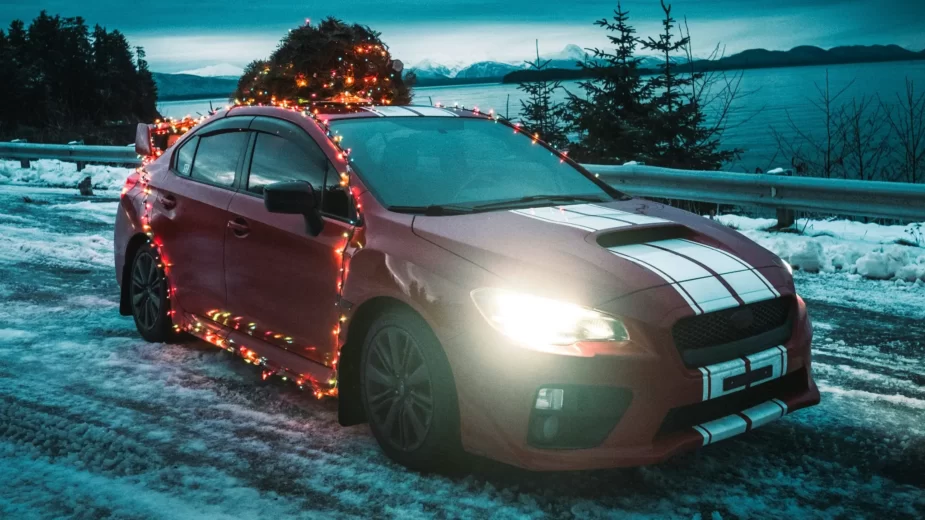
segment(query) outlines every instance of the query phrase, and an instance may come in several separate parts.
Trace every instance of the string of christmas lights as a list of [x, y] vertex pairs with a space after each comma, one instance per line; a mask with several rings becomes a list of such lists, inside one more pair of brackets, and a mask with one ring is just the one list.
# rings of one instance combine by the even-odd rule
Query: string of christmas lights
[[[353, 171], [350, 165], [350, 148], [342, 146], [343, 136], [333, 131], [318, 106], [339, 106], [346, 110], [353, 110], [364, 103], [340, 103], [336, 101], [313, 102], [278, 100], [274, 97], [269, 105], [299, 113], [315, 123], [335, 148], [338, 159], [344, 162], [344, 171], [339, 172], [339, 183], [349, 194], [356, 212], [350, 228], [342, 234], [343, 241], [333, 249], [339, 263], [334, 305], [341, 310], [332, 328], [333, 341], [332, 356], [327, 363], [335, 375], [326, 381], [320, 381], [308, 374], [297, 373], [270, 360], [244, 345], [237, 345], [232, 338], [226, 341], [221, 328], [208, 326], [192, 315], [179, 317], [168, 301], [168, 312], [175, 331], [188, 333], [239, 356], [247, 363], [262, 368], [261, 377], [264, 381], [273, 375], [294, 383], [302, 390], [308, 385], [317, 398], [337, 396], [337, 372], [341, 350], [345, 341], [344, 334], [349, 318], [349, 309], [343, 309], [343, 293], [349, 274], [350, 261], [355, 253], [363, 248], [365, 241], [364, 229], [360, 226], [363, 210], [358, 191], [351, 183]], [[212, 112], [208, 116], [158, 120], [151, 127], [151, 145], [152, 155], [142, 158], [142, 164], [137, 170], [143, 195], [142, 204], [144, 212], [141, 218], [143, 230], [148, 238], [147, 246], [154, 250], [159, 268], [163, 269], [168, 300], [176, 295], [176, 288], [169, 278], [170, 263], [162, 241], [151, 227], [151, 210], [148, 165], [163, 154], [164, 150], [155, 146], [155, 137], [167, 136], [166, 149], [177, 139], [221, 110], [229, 110], [247, 103], [235, 99], [235, 104]], [[261, 329], [256, 322], [246, 324], [244, 332], [269, 343], [292, 344], [295, 340], [285, 333]], [[216, 325], [233, 330], [241, 330], [242, 317], [220, 309], [216, 309], [205, 313]], [[518, 134], [522, 125], [504, 120], [491, 109], [485, 114], [476, 107], [470, 110], [456, 104], [451, 110], [463, 110], [509, 126]], [[564, 162], [567, 158], [566, 153], [557, 151], [543, 143]], [[533, 144], [542, 142], [535, 133], [531, 138]], [[438, 102], [435, 107], [444, 107]]]

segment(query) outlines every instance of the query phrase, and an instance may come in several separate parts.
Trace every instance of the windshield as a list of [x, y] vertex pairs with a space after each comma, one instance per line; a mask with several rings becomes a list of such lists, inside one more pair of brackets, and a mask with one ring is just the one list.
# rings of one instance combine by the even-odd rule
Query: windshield
[[329, 126], [335, 133], [344, 136], [340, 145], [351, 150], [350, 155], [353, 164], [373, 193], [389, 208], [407, 207], [448, 206], [471, 208], [492, 203], [522, 199], [567, 201], [569, 197], [583, 197], [589, 200], [612, 200], [611, 196], [595, 183], [548, 149], [521, 134], [517, 134], [508, 126], [486, 119], [441, 117], [392, 117], [388, 118], [332, 121]]

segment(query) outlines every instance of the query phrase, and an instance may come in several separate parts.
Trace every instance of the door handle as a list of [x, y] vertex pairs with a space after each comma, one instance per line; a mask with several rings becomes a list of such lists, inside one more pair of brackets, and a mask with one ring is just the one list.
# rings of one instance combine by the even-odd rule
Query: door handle
[[238, 237], [244, 237], [248, 235], [250, 231], [247, 221], [242, 218], [238, 217], [234, 219], [227, 222], [227, 227]]
[[172, 209], [176, 206], [177, 202], [175, 197], [171, 195], [167, 195], [159, 194], [156, 200], [166, 209]]

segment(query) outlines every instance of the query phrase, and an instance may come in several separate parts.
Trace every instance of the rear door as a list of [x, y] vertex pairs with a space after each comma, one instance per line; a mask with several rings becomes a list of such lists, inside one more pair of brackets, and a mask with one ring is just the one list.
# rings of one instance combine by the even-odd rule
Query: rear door
[[[346, 192], [339, 185], [339, 177], [321, 149], [305, 131], [293, 123], [271, 118], [257, 117], [251, 127], [254, 136], [240, 188], [229, 206], [230, 222], [225, 239], [225, 273], [229, 311], [238, 321], [234, 326], [243, 332], [306, 358], [331, 366], [336, 352], [336, 337], [333, 331], [338, 326], [337, 298], [342, 256], [338, 253], [346, 243], [344, 236], [350, 229]], [[272, 214], [264, 208], [263, 187], [274, 182], [291, 180], [305, 181], [312, 184], [323, 210], [325, 225], [321, 234], [314, 238], [307, 233], [304, 218], [300, 215]]]
[[165, 253], [171, 265], [169, 275], [177, 293], [173, 296], [184, 311], [201, 316], [224, 306], [226, 294], [223, 269], [225, 230], [229, 219], [227, 209], [234, 194], [236, 179], [240, 171], [249, 137], [247, 126], [254, 117], [230, 117], [209, 124], [189, 139], [185, 140], [174, 155], [171, 167], [172, 174], [154, 199], [156, 221], [152, 221], [152, 227], [163, 243]]

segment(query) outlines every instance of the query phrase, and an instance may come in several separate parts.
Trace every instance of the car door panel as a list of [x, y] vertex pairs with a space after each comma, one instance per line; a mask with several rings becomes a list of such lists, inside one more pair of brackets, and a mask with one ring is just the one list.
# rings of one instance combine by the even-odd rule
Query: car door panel
[[225, 238], [225, 275], [228, 298], [228, 309], [235, 318], [240, 317], [232, 326], [251, 336], [320, 363], [331, 365], [336, 347], [336, 338], [333, 332], [338, 323], [336, 303], [341, 263], [339, 251], [343, 248], [350, 225], [334, 219], [325, 219], [324, 230], [315, 238], [307, 233], [304, 218], [299, 215], [272, 214], [267, 211], [261, 198], [240, 191], [234, 196], [228, 209], [233, 221], [238, 220], [246, 224], [248, 232], [242, 235], [232, 227], [228, 228]]
[[[245, 129], [252, 118], [227, 118], [214, 125], [210, 125], [191, 139], [185, 141], [176, 153], [175, 162], [149, 201], [152, 206], [151, 228], [157, 231], [157, 240], [161, 240], [168, 256], [170, 280], [175, 291], [172, 297], [184, 311], [201, 316], [224, 305], [226, 296], [224, 274], [224, 244], [228, 218], [227, 208], [233, 197], [236, 183], [235, 178], [241, 166], [243, 154], [249, 135]], [[226, 185], [218, 185], [193, 176], [199, 165], [216, 164], [216, 160], [221, 166], [218, 178]], [[200, 142], [216, 134], [221, 132], [236, 133], [236, 138], [211, 141], [209, 146], [203, 146]], [[195, 153], [185, 153], [195, 147]]]
[[317, 236], [310, 236], [303, 216], [269, 213], [264, 206], [261, 186], [284, 180], [302, 180], [312, 184], [317, 193], [320, 205], [326, 175], [337, 175], [319, 146], [304, 130], [291, 123], [268, 118], [257, 118], [250, 126], [255, 135], [239, 192], [232, 198], [225, 235], [225, 275], [228, 303], [234, 329], [308, 359], [332, 366], [336, 356], [337, 336], [333, 333], [338, 324], [337, 299], [343, 248], [352, 225], [346, 221], [325, 217], [324, 230]]

